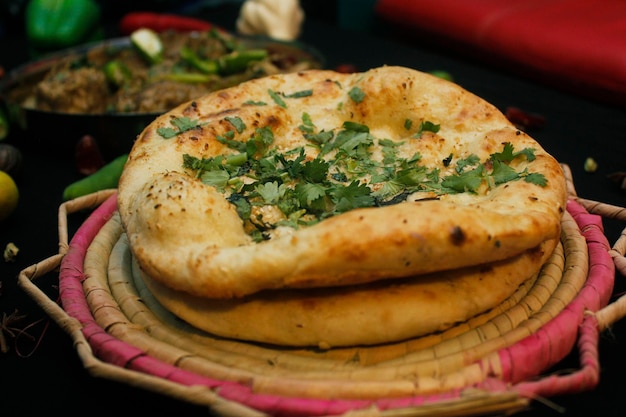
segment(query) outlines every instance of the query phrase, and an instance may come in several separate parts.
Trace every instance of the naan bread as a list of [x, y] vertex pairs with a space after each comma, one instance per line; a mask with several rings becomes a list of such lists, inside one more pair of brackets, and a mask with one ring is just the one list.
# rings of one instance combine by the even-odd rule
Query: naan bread
[[463, 322], [498, 305], [514, 293], [521, 284], [536, 277], [538, 271], [554, 249], [556, 241], [551, 239], [538, 247], [506, 260], [472, 267], [397, 280], [384, 280], [367, 284], [332, 288], [325, 288], [263, 291], [240, 299], [220, 300], [194, 296], [173, 290], [140, 272], [141, 278], [155, 298], [168, 310], [193, 326], [218, 336], [283, 346], [315, 346], [323, 349], [344, 346], [373, 345], [401, 341], [448, 329], [455, 324]]
[[[515, 128], [495, 107], [453, 83], [404, 67], [382, 67], [362, 73], [348, 74], [319, 70], [267, 77], [207, 95], [178, 107], [154, 120], [137, 139], [119, 183], [118, 196], [120, 214], [133, 255], [144, 272], [152, 279], [173, 290], [199, 297], [224, 299], [244, 296], [271, 289], [333, 287], [359, 284], [477, 266], [513, 259], [547, 241], [559, 238], [561, 216], [567, 203], [565, 180], [559, 164], [531, 137]], [[441, 178], [470, 171], [485, 172], [497, 167], [489, 156], [531, 149], [532, 156], [525, 152], [498, 166], [517, 173], [515, 179], [494, 184], [494, 176], [476, 176], [480, 184], [473, 192], [440, 193], [425, 190], [411, 195], [408, 201], [377, 207], [356, 208], [300, 228], [277, 227], [267, 240], [256, 242], [247, 231], [247, 226], [222, 189], [202, 182], [195, 170], [183, 167], [183, 154], [199, 159], [240, 154], [232, 142], [253, 142], [260, 147], [260, 132], [272, 131], [273, 141], [267, 145], [272, 151], [287, 153], [294, 148], [304, 148], [307, 162], [316, 158], [321, 149], [305, 138], [303, 126], [318, 134], [332, 131], [337, 139], [345, 122], [365, 126], [373, 139], [371, 146], [372, 158], [382, 162], [386, 152], [379, 139], [386, 139], [395, 144], [398, 154], [407, 160], [418, 154], [418, 163]], [[378, 186], [367, 175], [358, 180], [363, 184]], [[264, 207], [269, 218], [277, 207]], [[327, 160], [337, 157], [332, 151], [325, 156]], [[540, 176], [543, 181], [526, 181]], [[472, 166], [473, 157], [481, 162]]]

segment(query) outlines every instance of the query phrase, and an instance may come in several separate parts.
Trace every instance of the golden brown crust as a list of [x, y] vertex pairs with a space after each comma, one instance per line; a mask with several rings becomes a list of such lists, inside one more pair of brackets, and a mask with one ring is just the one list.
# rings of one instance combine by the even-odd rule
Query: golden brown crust
[[[157, 118], [137, 139], [119, 184], [119, 210], [134, 256], [147, 275], [174, 290], [209, 298], [241, 297], [268, 289], [343, 286], [467, 267], [509, 259], [559, 236], [561, 215], [566, 203], [566, 186], [559, 164], [529, 136], [519, 131], [494, 107], [455, 84], [403, 67], [383, 67], [360, 74], [344, 74], [318, 70], [262, 78], [197, 99]], [[366, 124], [375, 137], [410, 142], [410, 151], [422, 154], [422, 161], [436, 167], [450, 154], [460, 159], [473, 153], [484, 160], [510, 142], [516, 149], [533, 148], [537, 159], [514, 161], [514, 169], [542, 173], [548, 181], [546, 187], [515, 180], [478, 194], [465, 193], [445, 195], [434, 201], [407, 202], [389, 206], [354, 210], [261, 243], [252, 242], [232, 205], [215, 189], [202, 183], [182, 168], [182, 154], [189, 154], [199, 158], [233, 152], [215, 139], [231, 128], [224, 117], [237, 116], [246, 122], [242, 137], [251, 137], [257, 127], [271, 126], [277, 148], [288, 149], [303, 145], [302, 132], [298, 129], [303, 111], [308, 113], [319, 129], [332, 130], [349, 121]], [[183, 116], [198, 120], [201, 126], [165, 140], [156, 129], [170, 126], [173, 119]], [[290, 93], [311, 88], [313, 95], [288, 101], [286, 109], [272, 102], [267, 91]], [[438, 133], [425, 132], [419, 140], [407, 140], [415, 134], [420, 120], [440, 124]], [[360, 103], [349, 99], [348, 91], [356, 85], [366, 94]], [[249, 100], [269, 102], [265, 107], [248, 105]], [[407, 118], [415, 121], [409, 130], [405, 124]]]
[[264, 291], [242, 299], [220, 300], [197, 297], [173, 290], [142, 274], [142, 279], [153, 295], [170, 311], [194, 326], [218, 336], [285, 346], [314, 346], [325, 348], [344, 346], [367, 345], [396, 342], [447, 329], [457, 323], [463, 322], [503, 302], [524, 282], [535, 277], [541, 266], [553, 251], [556, 240], [551, 240], [537, 248], [503, 261], [462, 269], [391, 281], [381, 281], [368, 284], [333, 288]]

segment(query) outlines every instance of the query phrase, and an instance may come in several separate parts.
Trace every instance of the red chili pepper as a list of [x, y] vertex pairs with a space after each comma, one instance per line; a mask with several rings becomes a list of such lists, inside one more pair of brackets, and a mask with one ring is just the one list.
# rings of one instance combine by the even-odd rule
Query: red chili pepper
[[148, 28], [158, 32], [162, 32], [168, 30], [173, 30], [181, 32], [194, 31], [206, 31], [212, 29], [215, 25], [200, 19], [172, 14], [148, 12], [130, 12], [123, 16], [119, 24], [119, 29], [122, 34], [128, 35], [140, 28]]
[[341, 73], [352, 73], [357, 72], [357, 68], [355, 65], [347, 63], [343, 63], [345, 64], [340, 64], [335, 67], [335, 71]]
[[541, 115], [535, 113], [531, 113], [516, 107], [507, 107], [505, 113], [505, 114], [509, 121], [516, 125], [519, 129], [524, 130], [536, 128], [540, 128], [544, 126], [546, 122], [545, 118]]

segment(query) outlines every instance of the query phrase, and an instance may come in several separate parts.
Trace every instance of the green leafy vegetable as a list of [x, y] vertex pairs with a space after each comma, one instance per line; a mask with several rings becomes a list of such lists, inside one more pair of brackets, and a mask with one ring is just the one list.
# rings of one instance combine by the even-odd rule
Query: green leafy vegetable
[[199, 126], [198, 121], [187, 117], [180, 117], [169, 120], [174, 127], [175, 128], [165, 127], [161, 127], [157, 129], [157, 133], [166, 139], [172, 138], [182, 133], [195, 128]]
[[243, 122], [241, 118], [237, 117], [232, 117], [229, 116], [225, 117], [225, 120], [232, 124], [235, 128], [237, 132], [237, 133], [241, 133], [246, 127], [245, 123]]
[[422, 136], [423, 132], [429, 131], [430, 132], [436, 133], [440, 130], [440, 126], [439, 124], [435, 124], [429, 121], [422, 121], [420, 124], [418, 131], [414, 136], [415, 138], [419, 138]]
[[365, 93], [358, 87], [354, 86], [348, 93], [348, 96], [356, 103], [358, 103], [362, 102], [365, 97]]
[[285, 108], [288, 106], [287, 105], [284, 100], [283, 100], [279, 94], [270, 89], [269, 91], [268, 89], [268, 93], [274, 102], [281, 107]]
[[292, 93], [293, 94], [284, 95], [285, 98], [299, 98], [311, 96], [313, 95], [313, 90], [309, 89], [307, 90], [303, 90]]
[[[423, 164], [421, 155], [417, 152], [410, 157], [401, 157], [403, 146], [412, 146], [407, 142], [374, 137], [366, 125], [346, 120], [340, 128], [327, 131], [318, 129], [308, 113], [302, 113], [299, 129], [309, 145], [281, 152], [273, 146], [274, 134], [269, 126], [259, 127], [251, 137], [245, 138], [241, 135], [246, 124], [238, 117], [224, 118], [235, 128], [216, 138], [232, 150], [232, 154], [200, 159], [185, 155], [182, 164], [205, 183], [223, 191], [238, 212], [251, 236], [256, 240], [268, 239], [273, 228], [281, 226], [296, 228], [302, 225], [310, 225], [325, 218], [354, 209], [394, 204], [404, 201], [411, 194], [422, 191], [434, 196], [455, 193], [486, 193], [492, 188], [504, 183], [521, 179], [540, 186], [546, 186], [545, 178], [542, 174], [516, 170], [509, 164], [519, 158], [534, 159], [534, 151], [528, 148], [515, 152], [511, 144], [504, 144], [502, 151], [491, 154], [487, 160], [482, 161], [474, 153], [457, 159], [451, 153], [439, 166], [429, 167]], [[176, 120], [171, 121], [180, 132], [196, 125], [192, 120]], [[418, 131], [438, 131], [439, 125], [423, 120]], [[314, 157], [306, 153], [307, 146], [318, 149]], [[261, 207], [273, 206], [274, 210], [259, 212]], [[374, 152], [376, 142], [381, 153]], [[442, 165], [447, 175], [440, 173]], [[404, 127], [411, 127], [408, 120]]]

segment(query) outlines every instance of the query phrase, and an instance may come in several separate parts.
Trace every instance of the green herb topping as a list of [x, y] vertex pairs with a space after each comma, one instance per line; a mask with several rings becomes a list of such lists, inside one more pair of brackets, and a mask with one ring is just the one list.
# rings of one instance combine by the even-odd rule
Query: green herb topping
[[348, 96], [356, 103], [358, 103], [362, 102], [366, 95], [365, 94], [360, 88], [355, 86], [348, 92]]
[[[415, 138], [399, 141], [374, 137], [366, 125], [346, 120], [340, 128], [327, 131], [317, 129], [309, 114], [303, 112], [299, 128], [308, 145], [282, 152], [271, 146], [275, 138], [270, 127], [259, 127], [249, 139], [237, 136], [245, 127], [244, 121], [236, 117], [225, 118], [234, 128], [216, 139], [232, 150], [231, 154], [200, 159], [186, 154], [183, 158], [183, 167], [194, 172], [197, 178], [221, 191], [236, 208], [248, 231], [257, 241], [269, 238], [279, 226], [298, 228], [353, 209], [388, 205], [402, 202], [415, 192], [425, 192], [435, 198], [445, 194], [464, 193], [482, 193], [505, 182], [521, 180], [544, 187], [547, 181], [541, 173], [518, 172], [509, 164], [520, 157], [532, 162], [535, 158], [534, 150], [529, 147], [515, 153], [511, 143], [504, 144], [502, 151], [491, 155], [483, 162], [474, 154], [458, 159], [451, 155], [438, 166], [423, 166], [419, 152], [404, 158], [408, 151], [402, 152]], [[427, 121], [421, 121], [419, 131], [439, 132], [439, 126]], [[171, 123], [178, 127], [177, 134], [195, 124], [188, 120], [183, 123]], [[314, 156], [305, 152], [310, 146], [316, 149]], [[442, 167], [447, 174], [442, 175]]]
[[157, 133], [161, 136], [166, 139], [170, 139], [182, 133], [195, 128], [199, 126], [198, 121], [191, 119], [187, 117], [178, 117], [170, 120], [170, 122], [175, 128], [165, 127], [161, 127], [157, 129]]

